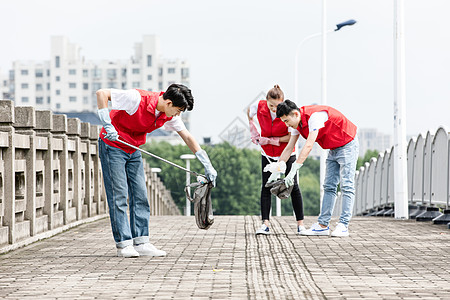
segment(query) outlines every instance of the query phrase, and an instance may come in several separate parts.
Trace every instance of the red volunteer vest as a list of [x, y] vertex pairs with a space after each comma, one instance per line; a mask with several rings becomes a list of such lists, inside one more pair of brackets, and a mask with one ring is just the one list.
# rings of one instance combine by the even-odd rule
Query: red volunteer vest
[[301, 122], [297, 129], [306, 140], [309, 134], [308, 121], [312, 114], [316, 112], [325, 111], [328, 113], [328, 119], [325, 123], [323, 128], [319, 129], [319, 133], [316, 142], [324, 149], [334, 149], [345, 145], [353, 140], [356, 134], [357, 127], [341, 113], [337, 110], [331, 107], [322, 105], [313, 105], [309, 106], [304, 106], [300, 108]]
[[[119, 134], [119, 138], [137, 147], [141, 145], [145, 144], [147, 134], [163, 126], [165, 122], [169, 121], [173, 117], [167, 117], [165, 113], [161, 112], [157, 119], [155, 116], [155, 111], [159, 97], [163, 92], [158, 93], [142, 90], [137, 90], [141, 96], [141, 101], [137, 110], [133, 115], [129, 115], [125, 110], [111, 110], [110, 114], [111, 122]], [[133, 153], [135, 150], [119, 142], [109, 140], [104, 138], [105, 129], [103, 127], [100, 134], [100, 137], [106, 144], [123, 150], [128, 153]]]
[[[272, 121], [269, 108], [268, 108], [266, 100], [261, 100], [258, 104], [257, 115], [258, 121], [260, 125], [261, 129], [261, 137], [281, 137], [289, 134], [288, 128], [285, 124], [280, 118], [276, 118]], [[269, 156], [276, 157], [280, 156], [283, 151], [287, 145], [287, 142], [280, 142], [280, 146], [275, 146], [270, 144], [262, 145], [264, 152]]]

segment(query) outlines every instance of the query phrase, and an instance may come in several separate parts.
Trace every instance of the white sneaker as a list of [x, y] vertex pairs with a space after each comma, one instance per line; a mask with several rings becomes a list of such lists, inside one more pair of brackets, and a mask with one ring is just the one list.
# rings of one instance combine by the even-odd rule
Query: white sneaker
[[297, 228], [297, 234], [299, 235], [303, 234], [301, 233], [306, 231], [306, 230], [305, 226], [301, 225], [300, 224]]
[[266, 235], [270, 234], [269, 227], [264, 224], [262, 224], [261, 228], [256, 231], [256, 235], [262, 234]]
[[338, 223], [335, 229], [331, 234], [332, 237], [345, 237], [349, 236], [349, 233], [348, 226], [342, 223]]
[[118, 248], [117, 251], [117, 256], [120, 257], [130, 258], [133, 257], [139, 257], [139, 253], [135, 250], [133, 246], [129, 245], [124, 248]]
[[319, 224], [320, 223], [314, 223], [311, 227], [310, 229], [303, 231], [300, 233], [301, 235], [312, 236], [328, 236], [330, 232], [329, 227], [328, 225], [326, 228], [322, 228]]
[[158, 257], [167, 255], [166, 254], [166, 252], [162, 250], [157, 249], [155, 246], [150, 243], [143, 243], [145, 244], [135, 245], [134, 248], [141, 256], [153, 256]]

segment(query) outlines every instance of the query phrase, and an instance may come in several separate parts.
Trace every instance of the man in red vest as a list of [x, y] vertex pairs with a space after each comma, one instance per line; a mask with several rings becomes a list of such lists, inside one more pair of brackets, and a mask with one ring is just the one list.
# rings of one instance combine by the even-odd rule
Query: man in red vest
[[[324, 185], [324, 193], [321, 211], [317, 223], [313, 224], [311, 228], [301, 233], [303, 235], [330, 235], [329, 224], [335, 203], [338, 183], [341, 182], [342, 200], [342, 212], [338, 223], [331, 236], [343, 237], [349, 235], [348, 227], [352, 214], [355, 190], [354, 181], [359, 150], [359, 144], [356, 133], [358, 128], [341, 113], [332, 107], [319, 105], [304, 106], [299, 109], [295, 103], [289, 100], [285, 100], [277, 106], [277, 116], [288, 126], [296, 129], [307, 140], [285, 180], [287, 188], [293, 184], [294, 177], [305, 161], [316, 141], [324, 149], [330, 149], [326, 162], [326, 171]], [[280, 157], [279, 161], [286, 161], [297, 142], [299, 135], [291, 135], [290, 140]], [[273, 173], [269, 181], [275, 181], [277, 173]]]
[[[149, 242], [149, 221], [150, 211], [145, 184], [145, 177], [141, 153], [117, 141], [119, 138], [137, 147], [146, 143], [146, 134], [164, 125], [166, 130], [176, 131], [190, 149], [204, 165], [207, 178], [215, 184], [217, 174], [210, 161], [206, 152], [202, 150], [197, 142], [184, 125], [180, 117], [181, 112], [193, 109], [194, 100], [190, 90], [185, 85], [173, 84], [168, 87], [167, 92], [153, 92], [135, 89], [131, 90], [101, 89], [97, 91], [98, 114], [103, 126], [99, 140], [99, 151], [113, 234], [117, 249], [117, 256], [126, 257], [149, 256], [165, 256], [166, 252], [158, 249]], [[127, 217], [127, 199], [129, 199], [130, 223]], [[108, 100], [112, 105], [112, 111], [108, 111]]]

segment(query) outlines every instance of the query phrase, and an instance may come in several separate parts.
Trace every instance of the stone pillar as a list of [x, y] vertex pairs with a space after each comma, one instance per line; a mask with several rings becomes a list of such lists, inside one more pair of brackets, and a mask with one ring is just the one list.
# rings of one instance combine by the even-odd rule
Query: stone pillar
[[99, 158], [98, 141], [100, 130], [99, 126], [95, 125], [91, 125], [90, 130], [90, 142], [91, 152], [90, 152], [92, 164], [93, 185], [92, 194], [94, 206], [94, 210], [93, 213], [98, 214], [104, 213], [106, 210], [105, 203], [101, 201], [101, 185], [100, 180], [101, 176], [100, 174], [101, 170], [101, 166]]
[[15, 230], [15, 176], [11, 176], [15, 173], [14, 163], [15, 159], [15, 151], [14, 147], [15, 137], [15, 131], [12, 125], [15, 120], [14, 102], [7, 100], [0, 100], [0, 131], [6, 132], [8, 135], [8, 147], [4, 154], [4, 170], [5, 174], [10, 174], [10, 176], [4, 176], [4, 225], [8, 226], [8, 242], [11, 244], [16, 241]]
[[58, 190], [58, 195], [54, 195], [54, 199], [59, 199], [59, 205], [57, 205], [56, 201], [53, 203], [55, 212], [54, 213], [54, 225], [57, 227], [67, 224], [67, 214], [68, 210], [67, 195], [68, 184], [67, 163], [68, 158], [67, 139], [67, 116], [60, 114], [53, 114], [53, 128], [51, 132], [53, 136], [52, 142], [54, 151], [60, 152], [58, 161], [54, 156], [53, 161], [54, 166], [53, 171], [57, 171], [59, 175], [59, 179], [58, 186], [54, 186], [55, 190]]
[[68, 135], [68, 139], [74, 143], [73, 169], [73, 205], [76, 209], [76, 220], [82, 220], [82, 179], [81, 172], [82, 168], [81, 164], [83, 163], [82, 159], [81, 146], [81, 137], [80, 139], [81, 131], [81, 121], [77, 118], [69, 118], [67, 121], [68, 125], [68, 129], [67, 133]]
[[84, 205], [86, 205], [86, 217], [92, 216], [92, 212], [94, 208], [92, 201], [92, 194], [91, 187], [92, 183], [91, 170], [91, 158], [90, 135], [90, 124], [83, 122], [81, 125], [81, 140], [83, 144], [82, 147], [82, 151], [84, 154]]
[[17, 134], [28, 135], [30, 139], [30, 145], [26, 155], [26, 198], [25, 219], [30, 221], [30, 233], [31, 237], [37, 233], [36, 226], [36, 142], [35, 144], [36, 136], [34, 130], [36, 126], [36, 119], [34, 107], [15, 107], [15, 121], [13, 125]]
[[46, 150], [44, 156], [44, 164], [45, 168], [44, 173], [44, 181], [45, 185], [44, 190], [44, 214], [48, 216], [48, 230], [54, 229], [54, 220], [53, 197], [54, 186], [53, 179], [53, 138], [51, 132], [53, 128], [53, 113], [50, 111], [36, 111], [36, 135], [42, 137], [46, 138], [47, 145]]

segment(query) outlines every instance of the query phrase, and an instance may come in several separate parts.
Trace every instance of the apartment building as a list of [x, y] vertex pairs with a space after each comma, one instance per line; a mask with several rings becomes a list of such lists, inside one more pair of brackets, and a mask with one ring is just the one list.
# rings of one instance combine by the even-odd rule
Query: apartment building
[[[179, 59], [166, 59], [162, 57], [160, 50], [160, 41], [157, 35], [144, 35], [142, 41], [134, 44], [134, 54], [129, 60], [103, 60], [99, 61], [87, 60], [81, 55], [81, 49], [79, 45], [69, 42], [68, 38], [63, 36], [52, 36], [51, 41], [51, 47], [50, 60], [41, 62], [29, 61], [15, 61], [9, 77], [9, 98], [15, 101], [16, 105], [25, 106], [33, 106], [37, 109], [49, 109], [55, 112], [85, 112], [96, 111], [97, 104], [95, 92], [101, 88], [107, 88], [128, 89], [135, 88], [153, 91], [164, 91], [171, 83], [181, 83], [189, 87], [190, 83], [189, 70], [189, 65], [187, 61]], [[188, 113], [184, 113], [183, 118], [189, 129]]]
[[393, 139], [391, 135], [380, 133], [377, 129], [373, 128], [358, 128], [358, 137], [360, 145], [359, 156], [363, 157], [368, 150], [377, 150], [380, 152], [386, 151], [384, 150], [389, 149], [393, 146]]

